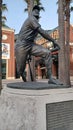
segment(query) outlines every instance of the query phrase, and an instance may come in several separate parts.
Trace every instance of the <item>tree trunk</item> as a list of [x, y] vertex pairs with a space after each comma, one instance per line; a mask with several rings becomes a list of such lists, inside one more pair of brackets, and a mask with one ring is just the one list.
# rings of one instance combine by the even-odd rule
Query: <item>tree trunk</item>
[[28, 14], [30, 15], [34, 5], [34, 0], [28, 0]]
[[69, 7], [70, 5], [70, 1], [66, 2], [66, 15], [65, 28], [66, 33], [65, 34], [65, 50], [67, 51], [65, 51], [66, 65], [66, 84], [69, 85], [70, 85], [70, 47], [69, 43], [70, 39], [70, 11]]
[[[31, 68], [33, 77], [34, 82], [36, 80], [35, 73], [35, 60], [33, 56], [30, 58], [32, 59], [30, 63]], [[32, 11], [34, 4], [34, 0], [28, 0], [28, 15], [30, 15]], [[30, 74], [30, 72], [28, 68], [27, 77], [27, 81], [31, 81]]]
[[58, 3], [59, 9], [58, 7], [59, 13], [58, 17], [59, 19], [58, 18], [59, 24], [59, 43], [60, 47], [59, 56], [59, 77], [60, 81], [64, 83], [65, 85], [66, 83], [66, 70], [65, 57], [65, 33], [64, 20], [63, 6], [63, 0], [59, 0], [58, 2], [60, 3]]
[[0, 0], [0, 91], [1, 93], [2, 85], [2, 0]]

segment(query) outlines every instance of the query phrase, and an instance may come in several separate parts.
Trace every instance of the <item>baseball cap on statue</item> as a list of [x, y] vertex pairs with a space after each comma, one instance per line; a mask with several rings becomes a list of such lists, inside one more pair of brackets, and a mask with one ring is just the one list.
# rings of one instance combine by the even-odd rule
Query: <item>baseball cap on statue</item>
[[40, 18], [39, 16], [40, 8], [38, 5], [35, 5], [32, 10], [33, 14], [35, 17]]
[[37, 5], [35, 5], [32, 10], [32, 11], [36, 9], [39, 11], [40, 11], [40, 7]]

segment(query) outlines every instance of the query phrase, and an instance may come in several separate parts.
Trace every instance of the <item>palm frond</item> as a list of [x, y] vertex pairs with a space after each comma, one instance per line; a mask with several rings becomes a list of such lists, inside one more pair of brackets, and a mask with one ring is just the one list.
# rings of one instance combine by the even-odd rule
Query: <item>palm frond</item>
[[5, 21], [2, 21], [2, 26], [5, 26]]
[[28, 10], [28, 8], [26, 8], [25, 7], [24, 12], [27, 12]]
[[58, 1], [55, 3], [58, 4], [60, 2]]
[[4, 16], [2, 16], [2, 21], [6, 21], [8, 19]]
[[44, 7], [40, 7], [40, 10], [45, 11]]
[[28, 3], [28, 0], [23, 0], [27, 3]]
[[2, 4], [2, 13], [4, 11], [8, 11], [7, 6], [6, 4]]
[[34, 5], [37, 5], [41, 8], [39, 9], [45, 11], [44, 6], [43, 8], [42, 4], [40, 0], [34, 0]]
[[[7, 6], [6, 4], [2, 4], [2, 9], [1, 7], [2, 11], [2, 12], [3, 14], [3, 12], [8, 11]], [[6, 15], [5, 17], [2, 13], [2, 20], [2, 25], [5, 25], [5, 21], [7, 20]]]
[[73, 11], [73, 7], [71, 7], [70, 10]]

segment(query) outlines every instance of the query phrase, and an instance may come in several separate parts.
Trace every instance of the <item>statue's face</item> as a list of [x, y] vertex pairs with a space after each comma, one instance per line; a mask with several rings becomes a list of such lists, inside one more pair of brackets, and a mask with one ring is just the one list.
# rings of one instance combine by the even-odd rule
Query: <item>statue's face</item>
[[39, 10], [35, 9], [34, 11], [33, 9], [33, 15], [38, 18], [39, 18]]

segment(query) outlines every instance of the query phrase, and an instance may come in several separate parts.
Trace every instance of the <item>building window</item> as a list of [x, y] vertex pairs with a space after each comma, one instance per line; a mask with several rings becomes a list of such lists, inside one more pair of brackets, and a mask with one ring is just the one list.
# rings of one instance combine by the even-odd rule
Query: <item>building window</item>
[[2, 59], [2, 79], [6, 79], [6, 60], [4, 59]]

